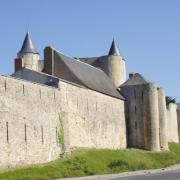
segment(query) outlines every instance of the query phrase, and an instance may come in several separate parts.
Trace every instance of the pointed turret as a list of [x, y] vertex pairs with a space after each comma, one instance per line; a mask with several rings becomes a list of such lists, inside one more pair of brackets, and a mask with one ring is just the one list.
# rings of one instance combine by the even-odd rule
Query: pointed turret
[[19, 51], [17, 55], [21, 57], [23, 54], [28, 53], [39, 54], [35, 47], [33, 43], [30, 35], [28, 31], [27, 33], [24, 40], [21, 50]]
[[116, 44], [114, 39], [113, 39], [110, 50], [109, 49], [109, 54], [107, 55], [111, 55], [120, 56], [120, 53], [118, 48]]
[[125, 62], [123, 58], [120, 54], [119, 50], [116, 44], [114, 39], [113, 39], [111, 47], [107, 56], [104, 56], [100, 59], [98, 59], [99, 66], [109, 77], [115, 85], [117, 88], [122, 84], [125, 82], [126, 78], [126, 73]]
[[34, 45], [30, 36], [29, 32], [27, 32], [27, 33], [24, 40], [21, 50], [17, 53], [17, 58], [15, 60], [15, 71], [18, 71], [19, 69], [26, 68], [31, 69], [37, 71], [39, 70], [39, 58], [40, 58], [39, 54]]

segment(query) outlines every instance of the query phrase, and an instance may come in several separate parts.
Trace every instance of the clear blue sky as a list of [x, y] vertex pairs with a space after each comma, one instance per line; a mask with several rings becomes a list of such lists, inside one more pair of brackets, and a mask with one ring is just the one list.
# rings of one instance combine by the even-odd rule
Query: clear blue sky
[[137, 72], [141, 73], [148, 79], [165, 88], [168, 95], [175, 97], [180, 101], [180, 0], [13, 0], [1, 0], [0, 11], [0, 74], [11, 74], [14, 70], [14, 59], [22, 44], [26, 31], [29, 31], [37, 48], [43, 57], [43, 48], [48, 45], [54, 46], [57, 49], [67, 55], [80, 57], [89, 56], [98, 56], [107, 54], [113, 37], [115, 38], [121, 53], [126, 58], [127, 73], [132, 72]]

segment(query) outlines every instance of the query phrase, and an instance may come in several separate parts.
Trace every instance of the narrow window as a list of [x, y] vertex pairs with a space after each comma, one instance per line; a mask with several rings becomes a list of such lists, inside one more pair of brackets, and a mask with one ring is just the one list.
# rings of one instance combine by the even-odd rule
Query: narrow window
[[9, 143], [9, 131], [8, 122], [6, 122], [6, 129], [7, 135], [6, 133], [7, 143]]
[[56, 97], [55, 91], [54, 90], [54, 100]]
[[98, 107], [97, 108], [98, 105], [96, 101], [96, 112]]
[[23, 94], [25, 94], [25, 88], [23, 83]]
[[136, 106], [135, 104], [135, 115], [137, 110]]
[[88, 98], [87, 101], [87, 110], [89, 110]]
[[36, 137], [36, 127], [34, 125], [34, 137]]
[[66, 102], [68, 106], [68, 93], [67, 95], [68, 91], [67, 93], [67, 87], [66, 90]]
[[144, 98], [144, 93], [142, 91], [142, 102]]
[[42, 145], [44, 142], [44, 137], [43, 126], [41, 126], [41, 130], [42, 140]]
[[135, 120], [135, 127], [137, 130], [137, 122]]
[[78, 98], [77, 96], [77, 98], [77, 109], [79, 105]]
[[40, 92], [40, 100], [41, 98], [41, 89], [39, 90]]
[[56, 126], [56, 144], [58, 144], [58, 131]]
[[24, 127], [25, 133], [25, 143], [27, 143], [27, 125], [25, 123]]
[[136, 90], [134, 90], [134, 97], [136, 101]]
[[5, 88], [5, 92], [7, 89], [7, 83], [5, 79], [5, 86], [4, 84]]

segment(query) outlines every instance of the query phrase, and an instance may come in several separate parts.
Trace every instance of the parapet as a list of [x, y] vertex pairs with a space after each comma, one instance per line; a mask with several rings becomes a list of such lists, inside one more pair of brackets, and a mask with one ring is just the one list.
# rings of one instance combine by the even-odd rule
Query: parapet
[[25, 68], [23, 69], [22, 69], [18, 71], [11, 75], [12, 77], [16, 77], [17, 78], [26, 80], [31, 82], [35, 82], [41, 84], [48, 85], [46, 86], [51, 86], [57, 88], [59, 87], [59, 79], [56, 77], [40, 72], [34, 71], [30, 69]]

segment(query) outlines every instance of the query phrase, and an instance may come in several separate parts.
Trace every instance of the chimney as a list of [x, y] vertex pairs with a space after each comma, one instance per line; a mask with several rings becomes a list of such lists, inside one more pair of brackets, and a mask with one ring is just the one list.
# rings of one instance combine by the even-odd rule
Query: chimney
[[136, 74], [132, 72], [130, 73], [129, 74], [129, 78], [131, 78]]

